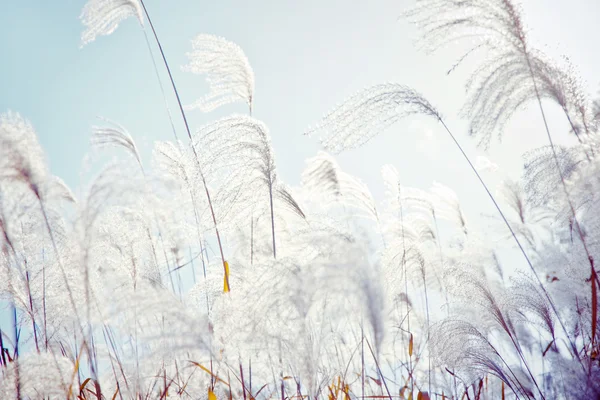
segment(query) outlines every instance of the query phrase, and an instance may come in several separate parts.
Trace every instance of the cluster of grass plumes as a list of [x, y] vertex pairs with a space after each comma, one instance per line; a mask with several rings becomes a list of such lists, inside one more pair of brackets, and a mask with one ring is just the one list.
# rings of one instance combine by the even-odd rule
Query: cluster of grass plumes
[[[489, 188], [438, 110], [412, 87], [394, 83], [379, 84], [356, 93], [305, 133], [320, 134], [323, 147], [334, 154], [364, 145], [383, 130], [411, 115], [437, 120], [440, 134], [449, 135], [497, 210], [492, 232], [482, 232], [468, 222], [457, 194], [437, 182], [428, 190], [403, 186], [400, 173], [390, 164], [382, 167], [386, 199], [379, 205], [363, 182], [343, 171], [333, 156], [323, 151], [308, 160], [299, 185], [291, 188], [279, 176], [267, 126], [250, 115], [232, 115], [193, 130], [188, 124], [185, 112], [206, 111], [242, 101], [252, 113], [255, 75], [242, 48], [222, 38], [204, 34], [195, 38], [186, 71], [207, 76], [210, 93], [191, 106], [184, 107], [148, 10], [142, 0], [90, 0], [82, 12], [84, 45], [113, 32], [121, 20], [134, 16], [144, 31], [148, 25], [158, 45], [187, 131], [179, 135], [172, 124], [175, 141], [156, 142], [150, 164], [141, 159], [133, 134], [110, 120], [92, 130], [91, 142], [95, 152], [111, 146], [123, 157], [102, 167], [79, 199], [48, 170], [32, 124], [16, 113], [4, 113], [0, 119], [0, 294], [12, 313], [12, 324], [0, 328], [0, 397], [8, 399], [290, 399], [295, 398], [506, 399], [599, 398], [600, 362], [597, 261], [600, 257], [600, 164], [597, 157], [600, 114], [584, 94], [572, 67], [562, 68], [530, 46], [518, 7], [510, 0], [419, 0], [408, 16], [422, 27], [430, 50], [475, 35], [482, 40], [452, 68], [456, 68], [474, 51], [485, 51], [488, 58], [472, 74], [465, 114], [471, 121], [471, 132], [484, 146], [524, 104], [537, 102], [543, 115], [542, 99], [554, 101], [566, 117], [578, 144], [567, 149], [554, 145], [548, 125], [549, 146], [527, 153], [522, 182], [507, 182], [497, 195]], [[501, 254], [513, 247], [522, 264], [507, 266]]]

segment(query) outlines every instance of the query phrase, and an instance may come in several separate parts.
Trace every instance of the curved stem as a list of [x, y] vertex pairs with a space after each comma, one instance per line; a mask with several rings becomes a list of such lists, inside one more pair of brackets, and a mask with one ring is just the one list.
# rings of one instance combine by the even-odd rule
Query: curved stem
[[[573, 224], [580, 239], [587, 257], [590, 267], [591, 294], [592, 300], [597, 299], [596, 284], [600, 285], [600, 281], [594, 267], [594, 261], [577, 218], [574, 205], [571, 199], [570, 194], [567, 188], [563, 172], [562, 172], [558, 158], [542, 104], [535, 76], [528, 53], [525, 50], [525, 56], [534, 88], [537, 100], [542, 117], [545, 129], [559, 176], [564, 193], [572, 215]], [[592, 311], [592, 327], [596, 328], [597, 306]], [[592, 357], [590, 357], [588, 368], [588, 374], [591, 374], [592, 366]], [[596, 334], [593, 328], [591, 343], [593, 348]], [[524, 41], [522, 46], [526, 47]], [[570, 117], [568, 122], [571, 122]]]
[[213, 222], [219, 248], [224, 270], [224, 274], [227, 287], [231, 288], [228, 275], [220, 236], [213, 205], [204, 175], [202, 171], [198, 155], [194, 145], [191, 133], [185, 112], [183, 108], [177, 88], [164, 52], [160, 41], [144, 2], [143, 0], [139, 0], [142, 6], [158, 46], [172, 86], [173, 88], [180, 111], [190, 143], [201, 177], [203, 185], [205, 191]]
[[150, 56], [159, 85], [160, 89], [165, 105], [169, 120], [176, 143], [179, 142], [176, 130], [174, 124], [173, 119], [169, 105], [166, 96], [160, 75], [156, 64], [151, 46], [148, 37], [146, 30], [142, 24], [142, 30], [144, 34], [145, 41], [150, 54]]
[[535, 270], [531, 261], [524, 248], [500, 207], [495, 198], [492, 194], [468, 156], [465, 152], [460, 144], [442, 119], [442, 118], [438, 116], [438, 120], [442, 125], [450, 136], [467, 162], [488, 195], [505, 224], [509, 230], [519, 249], [536, 279], [544, 295], [548, 301], [571, 346], [572, 351], [574, 355], [579, 361], [581, 364], [581, 360], [578, 354], [577, 349], [568, 332], [553, 301]]

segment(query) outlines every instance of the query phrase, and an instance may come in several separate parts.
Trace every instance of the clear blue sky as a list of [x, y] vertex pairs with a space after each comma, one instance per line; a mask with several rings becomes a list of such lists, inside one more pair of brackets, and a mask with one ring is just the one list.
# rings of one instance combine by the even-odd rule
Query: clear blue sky
[[[408, 84], [421, 91], [448, 116], [452, 116], [461, 104], [463, 92], [461, 71], [454, 77], [444, 75], [455, 59], [456, 51], [429, 57], [417, 51], [412, 40], [416, 31], [398, 16], [412, 1], [398, 0], [379, 0], [370, 2], [326, 1], [254, 1], [250, 2], [182, 0], [146, 0], [173, 69], [184, 103], [189, 103], [205, 93], [204, 78], [179, 71], [193, 36], [199, 33], [218, 34], [237, 43], [245, 50], [256, 75], [255, 116], [270, 126], [281, 175], [291, 184], [297, 183], [306, 158], [315, 154], [318, 148], [317, 141], [300, 135], [307, 126], [314, 123], [331, 107], [359, 89], [383, 81], [396, 81]], [[168, 122], [142, 33], [135, 19], [126, 20], [113, 35], [99, 38], [83, 49], [79, 48], [82, 27], [78, 18], [85, 1], [3, 1], [0, 19], [0, 46], [2, 57], [0, 67], [0, 110], [13, 109], [33, 121], [53, 171], [73, 187], [79, 186], [78, 173], [84, 153], [88, 150], [89, 131], [97, 115], [121, 122], [132, 133], [148, 163], [152, 141], [171, 138]], [[434, 178], [468, 195], [471, 177], [456, 179], [467, 171], [450, 143], [434, 125], [408, 121], [397, 125], [365, 147], [339, 157], [343, 166], [370, 184], [378, 197], [382, 190], [379, 169], [385, 163], [393, 163], [406, 178], [407, 184], [427, 187]], [[535, 37], [549, 46], [549, 52], [568, 53], [595, 91], [600, 77], [593, 76], [600, 64], [597, 49], [599, 2], [592, 0], [530, 0], [525, 2], [526, 20]], [[519, 170], [508, 166], [519, 163], [517, 156], [534, 142], [542, 141], [536, 114], [512, 125], [503, 144], [494, 146], [490, 156], [511, 174]], [[245, 111], [241, 105], [234, 105], [210, 114], [189, 112], [192, 128], [229, 112]], [[460, 136], [464, 137], [465, 124], [450, 119]], [[532, 119], [533, 132], [521, 123]], [[415, 150], [430, 148], [429, 156]], [[183, 133], [181, 121], [177, 118], [179, 132]], [[171, 106], [175, 107], [174, 99], [169, 91]], [[429, 136], [422, 130], [433, 128]]]
[[[147, 5], [163, 43], [184, 103], [191, 103], [207, 91], [202, 77], [181, 72], [179, 66], [186, 62], [185, 53], [191, 48], [190, 39], [200, 33], [217, 34], [239, 44], [247, 54], [256, 76], [255, 115], [270, 127], [280, 176], [290, 184], [297, 184], [306, 158], [315, 155], [319, 148], [316, 138], [303, 138], [302, 133], [334, 105], [365, 86], [387, 81], [405, 83], [419, 90], [449, 118], [449, 122], [472, 155], [480, 154], [465, 135], [466, 123], [452, 117], [462, 104], [464, 70], [447, 77], [445, 73], [459, 54], [450, 50], [431, 57], [418, 52], [413, 42], [416, 32], [407, 22], [397, 18], [413, 1], [395, 0], [351, 1], [345, 0], [253, 1], [147, 0]], [[99, 38], [83, 49], [79, 49], [82, 27], [78, 18], [85, 1], [0, 0], [0, 111], [15, 110], [33, 122], [53, 172], [74, 188], [79, 187], [79, 172], [83, 157], [89, 149], [90, 126], [101, 116], [117, 121], [126, 127], [138, 142], [144, 161], [148, 164], [153, 140], [170, 140], [171, 132], [142, 32], [134, 19], [126, 20], [113, 35]], [[493, 213], [491, 206], [451, 142], [435, 124], [420, 120], [401, 122], [363, 148], [339, 156], [341, 166], [367, 183], [379, 200], [384, 191], [379, 168], [388, 162], [396, 166], [407, 185], [427, 188], [436, 180], [455, 189], [472, 219], [482, 212]], [[596, 0], [525, 0], [526, 21], [536, 41], [548, 45], [546, 49], [552, 55], [568, 54], [595, 94], [600, 80], [600, 54], [598, 50], [600, 3]], [[488, 156], [508, 175], [518, 175], [521, 165], [520, 155], [531, 146], [545, 144], [540, 117], [533, 107], [531, 112], [523, 113], [509, 125], [503, 144], [495, 143]], [[230, 105], [207, 115], [195, 110], [189, 113], [192, 128], [228, 113], [246, 111], [242, 105]], [[485, 175], [495, 185], [503, 175]], [[183, 136], [183, 126], [174, 111], [178, 131]], [[168, 89], [170, 107], [175, 108], [174, 98]], [[560, 121], [555, 125], [566, 132], [566, 125]]]

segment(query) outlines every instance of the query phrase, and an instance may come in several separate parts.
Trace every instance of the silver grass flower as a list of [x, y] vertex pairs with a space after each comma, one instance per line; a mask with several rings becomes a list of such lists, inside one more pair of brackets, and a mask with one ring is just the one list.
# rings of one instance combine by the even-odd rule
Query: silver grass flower
[[195, 135], [195, 145], [203, 164], [202, 168], [211, 184], [220, 184], [220, 188], [213, 196], [216, 209], [220, 208], [217, 218], [230, 218], [243, 219], [253, 212], [258, 205], [258, 213], [266, 213], [270, 214], [271, 223], [273, 256], [276, 257], [276, 241], [274, 199], [277, 194], [277, 177], [274, 156], [270, 141], [270, 136], [266, 125], [260, 121], [248, 116], [233, 115], [201, 127]]
[[36, 133], [30, 122], [26, 120], [17, 113], [9, 112], [0, 115], [0, 183], [5, 182], [9, 183], [19, 182], [29, 187], [36, 196], [40, 196], [41, 187], [44, 185], [49, 174], [46, 167], [43, 151], [37, 139]]
[[519, 5], [512, 0], [418, 0], [415, 6], [405, 14], [423, 31], [422, 44], [430, 53], [455, 42], [469, 42], [470, 48], [447, 73], [453, 72], [473, 52], [484, 50], [487, 58], [476, 67], [467, 83], [468, 95], [463, 111], [471, 120], [471, 134], [479, 139], [479, 144], [488, 147], [494, 134], [500, 137], [506, 124], [517, 111], [531, 101], [546, 98], [553, 100], [563, 109], [575, 134], [590, 134], [594, 129], [591, 104], [583, 93], [580, 81], [571, 66], [560, 67], [529, 44]]
[[144, 22], [143, 10], [139, 0], [89, 0], [85, 5], [81, 13], [80, 18], [83, 24], [86, 28], [81, 37], [81, 47], [93, 41], [99, 36], [112, 34], [123, 20], [134, 16], [142, 26]]
[[[564, 193], [556, 190], [556, 186], [560, 181], [560, 176], [556, 168], [556, 163], [551, 146], [544, 146], [525, 153], [524, 157], [524, 189], [527, 196], [527, 200], [535, 206], [554, 206], [557, 202], [561, 203], [564, 199]], [[559, 164], [564, 178], [568, 181], [577, 175], [577, 171], [581, 170], [585, 170], [586, 161], [585, 154], [576, 148], [569, 148], [561, 146], [555, 146], [556, 158]]]
[[417, 92], [407, 86], [395, 83], [387, 83], [373, 86], [360, 91], [347, 99], [339, 106], [324, 116], [321, 122], [314, 128], [306, 130], [305, 135], [320, 134], [321, 143], [325, 149], [335, 154], [348, 149], [356, 148], [364, 144], [393, 124], [403, 118], [412, 115], [427, 115], [439, 119], [439, 114], [431, 104]]
[[[549, 228], [543, 223], [551, 217], [550, 208], [534, 203], [527, 198], [524, 188], [520, 183], [510, 180], [506, 180], [501, 186], [500, 191], [506, 203], [513, 212], [509, 217], [511, 220], [511, 225], [516, 233], [523, 237], [532, 248], [536, 248], [536, 237], [541, 233], [538, 228]], [[506, 232], [507, 236], [510, 233]]]
[[318, 155], [307, 160], [307, 165], [302, 174], [302, 183], [304, 188], [312, 195], [324, 200], [326, 202], [321, 205], [335, 204], [337, 202], [358, 211], [358, 215], [365, 216], [374, 220], [378, 220], [378, 215], [375, 202], [367, 186], [356, 178], [342, 171], [333, 157], [326, 153], [321, 151]]
[[187, 53], [190, 62], [181, 68], [185, 71], [205, 75], [210, 88], [210, 93], [185, 108], [190, 109], [198, 108], [204, 112], [209, 112], [221, 106], [238, 101], [244, 101], [248, 106], [251, 113], [252, 111], [254, 91], [254, 73], [244, 52], [238, 45], [221, 37], [205, 34], [201, 34], [192, 40], [193, 51]]
[[[55, 354], [43, 353], [31, 353], [21, 357], [16, 361], [11, 363], [0, 381], [0, 396], [4, 399], [9, 399], [16, 398], [17, 392], [15, 391], [17, 375], [20, 383], [20, 395], [23, 399], [27, 398], [31, 399], [38, 398], [66, 398], [70, 387], [73, 393], [79, 391], [72, 386], [77, 385], [73, 380], [76, 376], [73, 372], [75, 367], [72, 361], [63, 356]], [[18, 375], [15, 374], [18, 367]]]
[[98, 126], [92, 126], [92, 133], [91, 142], [93, 146], [102, 147], [114, 146], [124, 148], [135, 159], [139, 166], [143, 169], [141, 159], [136, 145], [131, 135], [122, 125], [104, 118], [99, 118], [111, 126], [102, 127]]

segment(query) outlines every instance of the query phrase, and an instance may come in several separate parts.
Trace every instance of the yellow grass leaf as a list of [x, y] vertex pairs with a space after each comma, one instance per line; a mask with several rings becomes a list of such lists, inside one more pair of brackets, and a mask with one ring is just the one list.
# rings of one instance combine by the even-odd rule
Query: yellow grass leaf
[[[70, 398], [72, 393], [74, 379], [79, 369], [79, 365], [81, 354], [85, 344], [85, 340], [81, 345], [79, 349], [79, 353], [75, 361], [74, 367], [71, 378], [71, 384], [70, 384], [68, 389], [67, 398]], [[84, 383], [81, 388], [80, 393], [82, 392], [85, 385], [89, 381], [89, 377]]]
[[85, 379], [83, 383], [80, 386], [80, 393], [82, 393], [85, 387], [89, 382], [91, 379], [92, 378], [89, 378]]
[[409, 341], [408, 350], [409, 356], [412, 356], [413, 352], [413, 336], [411, 332]]
[[405, 398], [404, 395], [405, 392], [408, 387], [408, 386], [405, 385], [402, 389], [401, 388], [399, 394], [400, 398], [404, 399]]
[[208, 391], [208, 400], [217, 400], [217, 398], [214, 392], [210, 389]]
[[207, 368], [201, 364], [190, 360], [190, 362], [204, 371], [210, 375], [217, 381], [222, 383], [228, 386], [230, 386], [227, 382], [220, 378], [216, 375], [211, 372], [210, 369]]
[[223, 261], [225, 273], [224, 278], [224, 287], [223, 291], [224, 293], [228, 293], [230, 291], [229, 282], [229, 266], [227, 261]]

